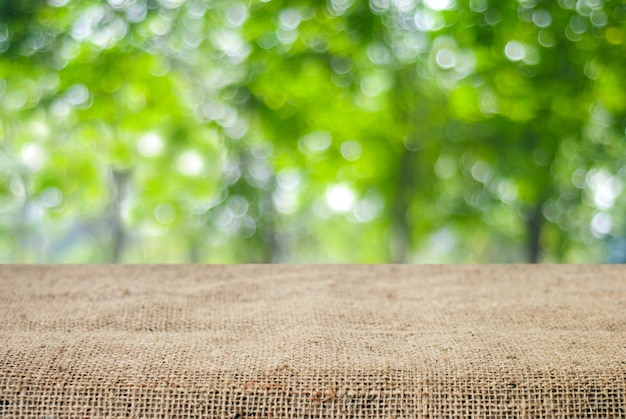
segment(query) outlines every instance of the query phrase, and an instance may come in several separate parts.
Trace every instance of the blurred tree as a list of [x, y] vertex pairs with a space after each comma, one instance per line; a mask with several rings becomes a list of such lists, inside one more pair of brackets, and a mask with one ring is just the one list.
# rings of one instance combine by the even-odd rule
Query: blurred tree
[[439, 262], [588, 261], [619, 260], [626, 229], [623, 187], [625, 176], [626, 86], [621, 77], [625, 54], [626, 6], [618, 0], [506, 0], [329, 0], [324, 2], [193, 0], [32, 0], [0, 3], [0, 260], [19, 262]]

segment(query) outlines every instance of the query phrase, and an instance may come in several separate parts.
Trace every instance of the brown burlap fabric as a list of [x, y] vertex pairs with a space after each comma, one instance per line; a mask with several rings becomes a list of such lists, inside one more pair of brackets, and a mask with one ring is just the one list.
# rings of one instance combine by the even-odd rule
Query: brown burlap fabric
[[531, 418], [626, 417], [626, 268], [611, 266], [56, 266], [1, 266], [0, 273], [0, 414], [1, 418], [43, 417], [250, 418], [354, 418]]

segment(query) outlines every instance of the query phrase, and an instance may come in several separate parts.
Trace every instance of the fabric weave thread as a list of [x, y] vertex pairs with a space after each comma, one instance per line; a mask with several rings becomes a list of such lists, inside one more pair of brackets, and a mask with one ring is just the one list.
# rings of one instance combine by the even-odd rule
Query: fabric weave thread
[[428, 266], [382, 265], [376, 266], [286, 265], [136, 266], [1, 266], [0, 273], [0, 418], [132, 417], [163, 418], [502, 418], [626, 418], [626, 269], [618, 266]]

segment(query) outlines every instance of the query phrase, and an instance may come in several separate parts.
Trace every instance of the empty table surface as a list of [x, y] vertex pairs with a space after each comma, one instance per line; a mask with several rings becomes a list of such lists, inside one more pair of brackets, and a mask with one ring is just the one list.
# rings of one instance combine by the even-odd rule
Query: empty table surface
[[186, 265], [136, 266], [0, 266], [0, 417], [154, 417], [166, 418], [332, 417], [527, 418], [626, 417], [626, 268], [618, 266], [526, 265], [472, 266], [388, 265]]

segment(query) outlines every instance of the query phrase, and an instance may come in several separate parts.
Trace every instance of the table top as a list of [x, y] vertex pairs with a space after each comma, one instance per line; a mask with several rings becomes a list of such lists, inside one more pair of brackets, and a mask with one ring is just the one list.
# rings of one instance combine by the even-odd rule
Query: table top
[[0, 413], [12, 417], [59, 415], [178, 417], [434, 417], [446, 416], [525, 417], [626, 417], [626, 268], [612, 265], [180, 265], [42, 266], [0, 266]]

